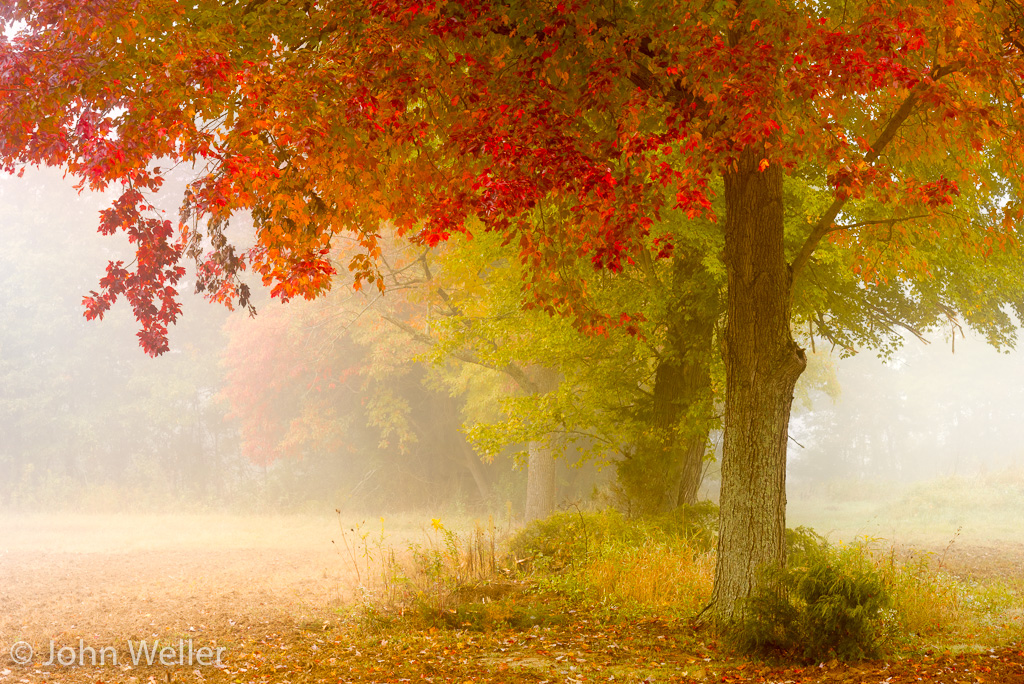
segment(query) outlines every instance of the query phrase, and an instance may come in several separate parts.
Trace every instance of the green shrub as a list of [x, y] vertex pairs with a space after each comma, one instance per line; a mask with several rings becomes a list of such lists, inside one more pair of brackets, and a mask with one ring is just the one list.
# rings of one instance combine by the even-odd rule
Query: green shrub
[[510, 551], [518, 568], [538, 574], [538, 587], [574, 601], [592, 602], [607, 607], [620, 615], [633, 610], [643, 614], [692, 615], [709, 601], [714, 568], [714, 555], [709, 550], [716, 538], [713, 525], [717, 518], [717, 508], [712, 504], [701, 504], [652, 518], [628, 519], [615, 510], [596, 512], [563, 512], [530, 524], [511, 541]]
[[531, 522], [510, 541], [509, 550], [516, 563], [529, 569], [538, 566], [557, 570], [584, 562], [589, 553], [606, 538], [628, 536], [627, 521], [620, 513], [613, 511], [591, 512], [569, 511], [556, 513], [546, 518]]
[[516, 563], [534, 566], [540, 564], [551, 569], [580, 566], [601, 549], [610, 543], [618, 546], [637, 547], [652, 543], [674, 544], [683, 541], [694, 550], [705, 551], [714, 546], [716, 536], [718, 509], [713, 503], [705, 502], [689, 506], [682, 506], [671, 512], [650, 518], [629, 520], [613, 508], [598, 512], [576, 510], [561, 512], [529, 524], [510, 541], [509, 549]]
[[811, 530], [801, 528], [787, 532], [789, 558], [786, 568], [764, 572], [755, 593], [741, 605], [742, 618], [733, 626], [730, 634], [741, 649], [762, 654], [777, 654], [816, 662], [833, 658], [848, 660], [879, 657], [885, 653], [894, 635], [894, 612], [891, 608], [892, 602], [883, 577], [864, 548], [859, 546], [833, 547]]

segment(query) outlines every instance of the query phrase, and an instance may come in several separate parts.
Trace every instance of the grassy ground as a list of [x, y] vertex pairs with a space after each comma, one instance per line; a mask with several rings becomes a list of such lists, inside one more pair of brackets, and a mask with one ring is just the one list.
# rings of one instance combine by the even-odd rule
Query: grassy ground
[[941, 546], [956, 538], [960, 543], [986, 545], [1024, 543], [1024, 468], [968, 477], [948, 477], [903, 486], [874, 481], [850, 482], [791, 487], [787, 515], [789, 524], [811, 526], [826, 535], [842, 539], [861, 537], [882, 538], [900, 544]]

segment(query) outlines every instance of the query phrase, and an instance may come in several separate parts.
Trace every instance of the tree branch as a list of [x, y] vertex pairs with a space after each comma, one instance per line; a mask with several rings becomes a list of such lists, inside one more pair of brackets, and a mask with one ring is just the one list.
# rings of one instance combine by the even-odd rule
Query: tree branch
[[867, 220], [852, 224], [834, 224], [827, 230], [826, 234], [839, 231], [840, 230], [853, 229], [873, 225], [893, 225], [900, 222], [913, 220], [930, 217], [930, 214], [919, 214], [915, 215], [885, 219]]
[[[540, 393], [540, 387], [529, 376], [524, 369], [512, 362], [500, 367], [482, 360], [470, 350], [456, 350], [448, 352], [451, 357], [461, 361], [488, 369], [504, 373], [510, 377], [526, 392], [530, 394]], [[398, 319], [385, 315], [381, 318], [390, 323], [409, 335], [416, 341], [433, 346], [438, 342], [429, 335]]]
[[[867, 164], [873, 164], [896, 135], [901, 127], [911, 115], [925, 91], [937, 80], [956, 71], [962, 66], [958, 62], [944, 67], [933, 67], [928, 78], [919, 82], [911, 89], [906, 98], [889, 120], [885, 127], [863, 158]], [[804, 268], [817, 248], [822, 238], [836, 229], [834, 221], [849, 199], [848, 197], [837, 197], [815, 224], [791, 265], [792, 273], [795, 278]]]

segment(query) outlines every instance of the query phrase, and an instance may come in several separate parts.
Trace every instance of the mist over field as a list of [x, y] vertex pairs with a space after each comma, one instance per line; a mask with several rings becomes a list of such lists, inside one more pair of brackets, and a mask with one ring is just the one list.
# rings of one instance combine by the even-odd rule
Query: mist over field
[[[321, 390], [314, 362], [332, 353], [374, 361], [374, 342], [383, 348], [403, 343], [381, 333], [352, 338], [360, 319], [353, 318], [319, 341], [318, 357], [269, 355], [275, 345], [301, 345], [332, 320], [332, 312], [300, 301], [284, 307], [258, 295], [256, 319], [193, 296], [191, 275], [183, 281], [184, 315], [171, 332], [171, 353], [149, 359], [135, 343], [136, 324], [123, 300], [101, 321], [85, 321], [81, 299], [96, 287], [108, 260], [132, 261], [127, 239], [95, 234], [103, 196], [77, 192], [57, 172], [38, 170], [0, 182], [3, 298], [0, 302], [0, 508], [10, 512], [156, 510], [281, 511], [330, 513], [336, 508], [374, 512], [449, 511], [471, 515], [522, 510], [526, 476], [509, 455], [486, 463], [473, 454], [459, 430], [466, 414], [414, 367], [389, 376], [388, 401], [367, 394], [365, 373], [337, 374], [324, 398], [334, 404], [317, 420], [299, 396]], [[957, 511], [999, 500], [1001, 510], [1019, 512], [1024, 505], [1020, 469], [1024, 431], [1024, 353], [995, 349], [953, 324], [927, 333], [928, 345], [909, 335], [903, 347], [882, 362], [869, 349], [844, 359], [843, 350], [817, 347], [796, 396], [788, 476], [791, 504], [801, 521], [813, 522], [817, 511], [802, 501], [854, 501], [871, 520], [888, 514], [864, 509], [864, 500], [913, 500], [913, 484], [949, 496], [920, 505], [935, 508], [936, 521], [947, 527]], [[559, 468], [559, 501], [598, 505], [605, 500], [614, 469], [596, 459], [579, 468], [570, 453]], [[710, 462], [701, 490], [715, 498], [716, 464]], [[888, 510], [896, 520], [921, 513], [896, 506]], [[287, 319], [288, 307], [308, 313]], [[367, 402], [377, 402], [378, 412], [366, 412]], [[175, 206], [162, 207], [173, 218]]]
[[[85, 321], [81, 298], [96, 288], [108, 260], [132, 261], [126, 238], [97, 236], [95, 226], [105, 198], [76, 191], [54, 171], [30, 171], [23, 179], [0, 179], [0, 280], [0, 585], [14, 600], [0, 629], [7, 642], [19, 635], [41, 642], [55, 629], [115, 637], [144, 630], [225, 634], [244, 624], [273, 625], [275, 621], [324, 620], [324, 609], [354, 603], [389, 585], [388, 553], [405, 559], [415, 545], [444, 549], [443, 529], [464, 535], [486, 528], [492, 539], [507, 539], [523, 518], [527, 495], [525, 456], [510, 451], [483, 461], [466, 439], [463, 424], [496, 415], [488, 392], [505, 391], [501, 384], [474, 384], [458, 401], [401, 336], [364, 312], [381, 301], [338, 284], [326, 303], [277, 303], [257, 293], [255, 319], [192, 294], [193, 275], [183, 280], [184, 315], [171, 330], [171, 352], [151, 359], [136, 344], [137, 325], [123, 300], [101, 321]], [[980, 576], [1011, 577], [1024, 552], [1024, 472], [1021, 468], [1024, 400], [1024, 353], [994, 349], [956, 327], [928, 332], [928, 345], [912, 336], [884, 362], [868, 350], [852, 356], [815, 346], [808, 371], [797, 389], [789, 446], [789, 526], [808, 525], [832, 540], [877, 539], [899, 550], [910, 544]], [[570, 449], [557, 462], [557, 507], [572, 512], [616, 504], [615, 465]], [[699, 498], [717, 500], [718, 464], [707, 462]], [[44, 599], [51, 582], [87, 599], [69, 611], [59, 598]]]
[[[400, 306], [371, 317], [380, 300], [338, 284], [326, 302], [279, 304], [257, 290], [255, 319], [193, 295], [193, 273], [181, 283], [185, 313], [170, 334], [171, 352], [151, 359], [136, 344], [137, 325], [123, 300], [101, 321], [85, 321], [81, 298], [96, 288], [108, 260], [131, 262], [131, 248], [123, 236], [103, 237], [94, 230], [105, 198], [76, 191], [54, 171], [30, 171], [24, 179], [0, 178], [0, 281], [0, 612], [0, 648], [29, 648], [38, 663], [56, 646], [114, 647], [124, 668], [140, 638], [226, 651], [225, 675], [242, 676], [268, 644], [303, 636], [278, 651], [291, 662], [308, 662], [326, 634], [346, 649], [363, 637], [349, 629], [388, 606], [451, 617], [460, 629], [477, 618], [464, 614], [455, 596], [501, 596], [524, 551], [504, 556], [527, 511], [527, 456], [506, 448], [496, 459], [482, 459], [466, 437], [465, 425], [499, 416], [493, 396], [508, 392], [508, 384], [471, 376], [438, 377], [402, 332], [381, 323]], [[811, 527], [832, 541], [868, 540], [874, 553], [954, 574], [930, 581], [950, 605], [978, 600], [955, 593], [964, 581], [993, 597], [990, 617], [1012, 630], [1024, 617], [1014, 593], [1024, 556], [1024, 352], [997, 351], [955, 326], [927, 333], [928, 345], [912, 336], [883, 363], [869, 350], [852, 356], [816, 344], [796, 395], [789, 447], [787, 525]], [[636, 602], [674, 612], [695, 613], [710, 590], [714, 557], [709, 547], [699, 552], [599, 547], [600, 514], [574, 533], [596, 557], [579, 570], [605, 601]], [[614, 505], [631, 510], [617, 489], [615, 464], [569, 448], [557, 462], [555, 504], [571, 527], [585, 511]], [[565, 611], [513, 595], [506, 609], [495, 603], [496, 619], [535, 628]], [[698, 498], [718, 501], [718, 462], [707, 461]], [[922, 625], [960, 613], [935, 613], [931, 594], [922, 599]], [[546, 673], [556, 664], [543, 654], [523, 665]], [[5, 666], [0, 652], [0, 682], [22, 670]], [[720, 433], [713, 433], [714, 455], [720, 459]], [[485, 558], [493, 575], [479, 575]]]
[[[527, 443], [503, 445], [496, 458], [481, 458], [478, 446], [495, 437], [477, 426], [500, 422], [509, 381], [431, 362], [430, 350], [398, 324], [418, 302], [352, 290], [341, 280], [324, 301], [279, 304], [256, 287], [254, 318], [193, 295], [193, 272], [180, 285], [185, 313], [170, 333], [171, 352], [152, 359], [136, 344], [137, 323], [122, 300], [99, 322], [84, 319], [82, 298], [96, 288], [108, 261], [133, 261], [126, 238], [95, 234], [105, 197], [77, 192], [56, 171], [33, 171], [0, 182], [0, 422], [0, 684], [37, 673], [63, 681], [243, 680], [323, 665], [335, 676], [339, 661], [376, 678], [383, 657], [408, 662], [399, 615], [452, 629], [452, 643], [431, 652], [432, 637], [411, 636], [419, 654], [458, 652], [498, 625], [523, 632], [535, 655], [510, 655], [510, 638], [480, 648], [504, 671], [546, 676], [567, 661], [547, 643], [579, 638], [581, 654], [615, 634], [582, 635], [564, 616], [581, 608], [530, 589], [532, 563], [547, 553], [554, 595], [597, 596], [599, 611], [687, 621], [707, 604], [715, 565], [713, 507], [680, 508], [700, 521], [697, 529], [669, 514], [645, 523], [616, 480], [618, 452], [592, 440], [568, 446], [555, 462], [555, 522], [522, 531], [529, 507]], [[997, 350], [952, 321], [920, 339], [911, 334], [884, 360], [868, 349], [856, 354], [805, 338], [810, 363], [796, 390], [788, 453], [788, 526], [811, 528], [835, 545], [860, 544], [901, 592], [901, 608], [918, 639], [944, 639], [950, 648], [984, 652], [1022, 633], [1021, 572], [1024, 560], [1024, 351]], [[714, 431], [697, 499], [718, 502], [721, 432]], [[684, 650], [668, 670], [700, 680], [710, 673]], [[138, 661], [139, 646], [171, 649], [168, 663]], [[555, 540], [529, 551], [530, 530], [554, 530]], [[664, 658], [665, 635], [652, 632], [650, 648]], [[92, 667], [90, 648], [117, 660]], [[247, 240], [242, 218], [236, 239]], [[160, 207], [173, 220], [177, 207]]]

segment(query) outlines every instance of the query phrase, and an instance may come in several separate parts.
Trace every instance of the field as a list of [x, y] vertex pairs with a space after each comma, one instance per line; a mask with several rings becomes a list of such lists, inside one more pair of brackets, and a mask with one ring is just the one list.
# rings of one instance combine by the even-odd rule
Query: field
[[338, 538], [338, 520], [306, 518], [234, 518], [222, 516], [154, 516], [126, 517], [77, 515], [72, 517], [42, 516], [4, 518], [0, 523], [0, 596], [4, 610], [0, 618], [0, 636], [4, 641], [90, 638], [105, 641], [132, 636], [140, 638], [154, 634], [222, 634], [321, 613], [344, 602], [356, 583], [331, 540]]
[[[194, 649], [244, 643], [271, 634], [287, 634], [306, 624], [328, 625], [339, 616], [339, 609], [357, 599], [356, 569], [346, 552], [337, 516], [243, 517], [203, 515], [184, 516], [32, 515], [0, 517], [0, 681], [136, 681], [127, 642], [160, 640], [177, 648], [179, 639], [190, 640]], [[78, 649], [80, 643], [98, 650], [113, 645], [118, 651], [118, 667], [83, 668], [78, 657], [74, 667], [42, 667], [50, 657], [50, 642]], [[27, 668], [7, 659], [12, 647], [23, 641], [34, 649]], [[349, 544], [359, 541], [353, 529], [360, 521], [345, 521]], [[160, 679], [185, 668], [177, 664], [158, 673]]]
[[787, 521], [790, 526], [807, 525], [833, 540], [878, 540], [878, 546], [894, 548], [902, 554], [926, 555], [932, 563], [964, 577], [1001, 580], [1016, 585], [1024, 585], [1024, 471], [1018, 469], [970, 477], [950, 477], [904, 486], [896, 486], [875, 482], [865, 482], [824, 485], [790, 492]]
[[[366, 611], [381, 588], [374, 574], [387, 547], [407, 555], [410, 542], [429, 545], [438, 538], [428, 516], [362, 521], [329, 515], [241, 517], [223, 515], [125, 516], [76, 514], [0, 516], [0, 684], [38, 682], [169, 682], [510, 681], [855, 682], [1024, 682], [1024, 654], [1019, 643], [965, 643], [906, 654], [890, 661], [845, 665], [833, 662], [811, 667], [763, 664], [734, 657], [687, 619], [622, 612], [608, 603], [577, 612], [571, 604], [524, 602], [540, 616], [533, 625], [439, 628]], [[791, 524], [813, 524], [836, 539], [897, 532], [887, 548], [905, 558], [923, 558], [969, 581], [997, 581], [1024, 596], [1024, 541], [1020, 525], [972, 527], [987, 519], [944, 510], [937, 528], [914, 516], [913, 492], [888, 499], [836, 502], [835, 493], [793, 500]], [[1009, 624], [999, 634], [1022, 635], [1023, 606], [1009, 606], [999, 616]]]

